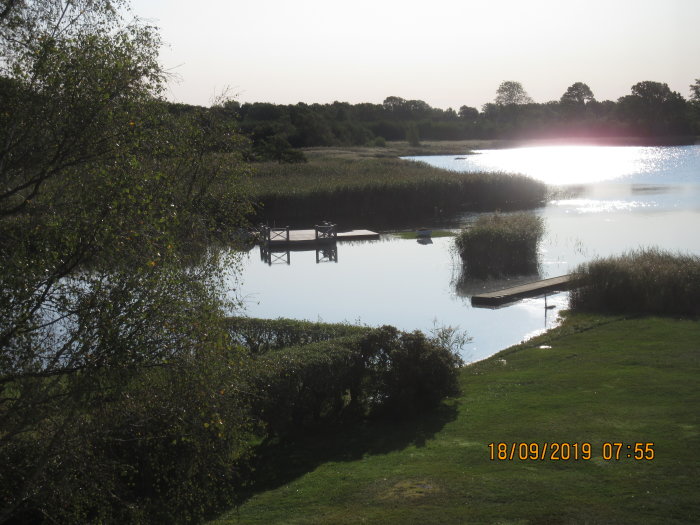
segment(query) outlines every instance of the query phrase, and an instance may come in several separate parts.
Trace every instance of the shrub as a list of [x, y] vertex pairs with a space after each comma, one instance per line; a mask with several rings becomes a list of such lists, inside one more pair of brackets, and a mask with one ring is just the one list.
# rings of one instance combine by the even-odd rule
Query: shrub
[[415, 123], [411, 123], [407, 126], [406, 133], [406, 141], [412, 146], [416, 147], [420, 146], [419, 130], [417, 125]]
[[571, 291], [570, 304], [572, 309], [586, 311], [599, 311], [623, 313], [680, 314], [697, 315], [700, 311], [700, 257], [693, 255], [674, 254], [654, 248], [629, 252], [621, 256], [601, 259], [579, 266], [573, 274], [580, 286]]
[[544, 231], [543, 219], [535, 214], [521, 213], [506, 215], [496, 213], [479, 217], [472, 227], [464, 230], [457, 236], [455, 242], [463, 263], [464, 270], [468, 276], [480, 278], [494, 276], [525, 274], [537, 271], [538, 263], [537, 249]]
[[251, 383], [247, 389], [253, 396], [251, 403], [253, 416], [265, 425], [267, 435], [278, 435], [300, 430], [304, 427], [337, 417], [347, 405], [345, 397], [357, 380], [357, 340], [353, 338], [342, 338], [283, 349], [265, 354], [251, 362]]
[[[128, 509], [142, 515], [144, 523], [181, 523], [201, 520], [208, 509], [226, 507], [233, 504], [240, 488], [251, 476], [249, 467], [255, 431], [246, 397], [240, 393], [243, 369], [221, 352], [204, 352], [166, 368], [148, 370], [105, 412], [101, 422], [114, 437], [96, 444], [96, 453], [119, 480], [117, 498], [112, 502], [115, 516]], [[123, 521], [130, 522], [140, 521], [130, 516], [123, 516]]]
[[[119, 373], [96, 370], [92, 372], [108, 399], [98, 406], [85, 407], [79, 414], [57, 402], [55, 416], [36, 432], [25, 433], [3, 451], [3, 467], [19, 473], [12, 486], [0, 486], [0, 497], [6, 500], [17, 495], [27, 476], [34, 476], [42, 491], [28, 494], [13, 511], [14, 523], [182, 523], [200, 520], [208, 509], [231, 505], [241, 485], [250, 477], [249, 464], [255, 434], [246, 400], [240, 393], [242, 367], [232, 365], [232, 356], [215, 348], [201, 350], [189, 358], [182, 358], [167, 365], [144, 368], [126, 383]], [[52, 443], [52, 428], [57, 426], [66, 436], [57, 446]], [[41, 458], [36, 450], [50, 450], [53, 455]], [[65, 400], [66, 396], [57, 390], [58, 401]], [[38, 470], [35, 464], [45, 462], [45, 468]]]
[[462, 363], [454, 347], [438, 337], [429, 338], [420, 332], [404, 333], [389, 325], [344, 337], [268, 352], [252, 361], [253, 372], [247, 374], [253, 381], [248, 390], [256, 394], [252, 401], [253, 413], [266, 427], [271, 434], [281, 434], [296, 431], [306, 426], [337, 418], [346, 412], [355, 416], [373, 414], [392, 414], [400, 416], [434, 407], [443, 397], [458, 393], [457, 370]]
[[361, 341], [362, 355], [365, 371], [363, 380], [364, 390], [362, 394], [364, 403], [375, 413], [390, 413], [400, 416], [435, 406], [442, 398], [459, 393], [457, 370], [462, 363], [460, 357], [445, 345], [439, 344], [438, 339], [429, 339], [421, 332], [403, 333], [390, 326], [384, 326], [367, 334]]

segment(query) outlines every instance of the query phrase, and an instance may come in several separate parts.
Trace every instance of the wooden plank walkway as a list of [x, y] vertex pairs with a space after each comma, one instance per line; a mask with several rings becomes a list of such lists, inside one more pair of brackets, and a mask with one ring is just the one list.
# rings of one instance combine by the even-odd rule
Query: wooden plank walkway
[[490, 307], [497, 306], [523, 298], [536, 296], [555, 291], [563, 291], [571, 289], [574, 285], [570, 275], [561, 276], [537, 281], [493, 292], [472, 296], [471, 303], [474, 306], [483, 306]]
[[338, 232], [334, 238], [317, 238], [315, 229], [293, 230], [289, 229], [289, 240], [286, 239], [286, 234], [283, 236], [274, 236], [266, 243], [271, 246], [311, 245], [316, 245], [336, 241], [365, 240], [375, 240], [380, 238], [379, 233], [367, 230], [353, 230], [345, 232]]

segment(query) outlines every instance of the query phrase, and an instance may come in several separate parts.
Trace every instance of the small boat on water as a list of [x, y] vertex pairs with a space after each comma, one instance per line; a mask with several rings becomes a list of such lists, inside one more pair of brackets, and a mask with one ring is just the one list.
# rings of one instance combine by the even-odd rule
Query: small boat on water
[[432, 232], [432, 230], [427, 228], [418, 228], [420, 229], [416, 230], [416, 234], [418, 238], [427, 238], [431, 236]]

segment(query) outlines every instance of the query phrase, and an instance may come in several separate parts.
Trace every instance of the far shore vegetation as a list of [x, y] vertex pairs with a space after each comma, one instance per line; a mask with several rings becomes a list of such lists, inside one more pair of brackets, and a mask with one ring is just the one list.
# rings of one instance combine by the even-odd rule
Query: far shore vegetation
[[[575, 82], [556, 100], [540, 103], [533, 102], [518, 81], [504, 81], [499, 88], [495, 100], [479, 109], [465, 105], [458, 108], [434, 108], [422, 100], [409, 100], [390, 95], [380, 104], [365, 103], [353, 104], [337, 101], [330, 104], [299, 104], [245, 103], [229, 102], [225, 107], [245, 134], [251, 138], [250, 158], [256, 160], [272, 160], [280, 162], [303, 162], [306, 157], [303, 148], [332, 147], [373, 147], [390, 149], [389, 144], [398, 141], [406, 141], [412, 155], [429, 154], [425, 143], [440, 141], [479, 141], [485, 144], [510, 144], [531, 141], [573, 141], [581, 143], [649, 145], [694, 144], [700, 134], [700, 80], [690, 86], [690, 97], [686, 99], [663, 82], [641, 81], [631, 86], [630, 93], [614, 101], [598, 101], [589, 86], [583, 82]], [[183, 104], [171, 104], [171, 111], [185, 115], [197, 108]], [[465, 152], [448, 150], [447, 154], [461, 154]]]

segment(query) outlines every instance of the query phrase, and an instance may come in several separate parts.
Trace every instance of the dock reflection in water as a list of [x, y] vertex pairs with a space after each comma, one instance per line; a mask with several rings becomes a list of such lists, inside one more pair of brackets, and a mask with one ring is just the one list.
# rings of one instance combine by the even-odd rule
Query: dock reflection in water
[[329, 242], [322, 245], [314, 246], [301, 246], [297, 247], [283, 246], [273, 246], [262, 244], [259, 247], [261, 261], [266, 263], [271, 266], [277, 264], [282, 264], [291, 265], [291, 252], [308, 251], [316, 251], [316, 264], [332, 262], [338, 263], [338, 247], [336, 242]]
[[316, 251], [316, 264], [328, 262], [338, 262], [338, 254], [337, 241], [346, 241], [376, 240], [380, 237], [378, 233], [367, 230], [338, 231], [337, 227], [334, 223], [324, 222], [319, 225], [315, 225], [314, 229], [294, 230], [287, 227], [282, 228], [260, 227], [260, 252], [261, 260], [269, 265], [278, 264], [291, 264], [291, 251]]

